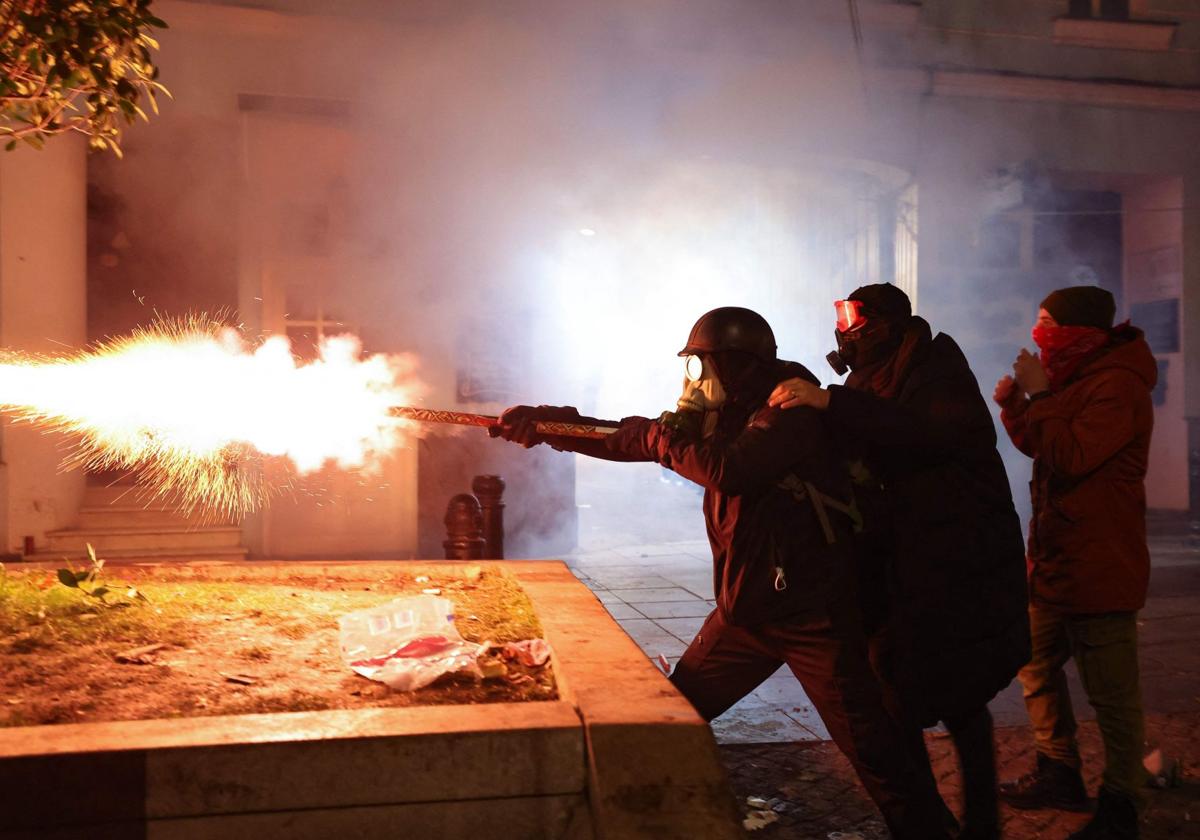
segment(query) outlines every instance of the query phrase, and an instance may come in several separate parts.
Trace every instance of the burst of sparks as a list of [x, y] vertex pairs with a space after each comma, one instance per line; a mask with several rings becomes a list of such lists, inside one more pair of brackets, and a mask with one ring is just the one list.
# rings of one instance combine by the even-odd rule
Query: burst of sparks
[[298, 363], [285, 336], [274, 336], [252, 346], [235, 330], [207, 317], [163, 321], [68, 357], [38, 357], [0, 352], [0, 407], [16, 418], [70, 434], [74, 446], [68, 460], [75, 466], [133, 472], [152, 494], [188, 511], [240, 517], [266, 502], [271, 489], [264, 483], [261, 456], [285, 458], [302, 474], [332, 463], [345, 469], [374, 468], [402, 443], [410, 423], [388, 416], [390, 406], [409, 403], [419, 392], [413, 357], [379, 354], [362, 357], [360, 340], [350, 335], [325, 338], [314, 362]]

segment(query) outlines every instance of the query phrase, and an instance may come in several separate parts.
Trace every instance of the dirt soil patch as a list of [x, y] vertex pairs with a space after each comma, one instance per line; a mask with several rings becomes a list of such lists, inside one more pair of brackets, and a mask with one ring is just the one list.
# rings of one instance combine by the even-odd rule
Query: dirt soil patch
[[[476, 567], [443, 572], [414, 564], [411, 574], [390, 563], [376, 573], [360, 563], [329, 575], [327, 566], [128, 566], [103, 569], [101, 581], [111, 589], [105, 600], [121, 606], [108, 606], [60, 582], [54, 569], [6, 569], [0, 576], [0, 726], [8, 726], [335, 709], [552, 700], [558, 697], [550, 665], [531, 667], [508, 661], [502, 673], [482, 680], [466, 675], [449, 675], [418, 691], [399, 692], [355, 674], [340, 658], [337, 617], [352, 611], [378, 606], [400, 596], [435, 592], [455, 603], [457, 629], [467, 641], [502, 643], [542, 637], [532, 604], [514, 579], [500, 571]], [[126, 597], [131, 586], [147, 600]]]

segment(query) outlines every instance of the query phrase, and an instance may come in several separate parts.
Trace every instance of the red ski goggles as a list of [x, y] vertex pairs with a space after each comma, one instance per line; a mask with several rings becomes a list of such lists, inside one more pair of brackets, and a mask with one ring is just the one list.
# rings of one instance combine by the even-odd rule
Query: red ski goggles
[[853, 331], [863, 326], [867, 320], [864, 309], [864, 305], [861, 301], [853, 300], [839, 300], [834, 303], [837, 316], [837, 332], [844, 333]]

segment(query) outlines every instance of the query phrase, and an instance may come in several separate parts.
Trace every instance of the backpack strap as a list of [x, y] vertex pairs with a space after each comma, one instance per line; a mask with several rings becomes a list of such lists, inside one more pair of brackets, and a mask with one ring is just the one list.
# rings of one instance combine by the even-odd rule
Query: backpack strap
[[852, 496], [849, 504], [820, 491], [811, 481], [802, 480], [794, 474], [789, 474], [776, 485], [782, 489], [790, 493], [797, 502], [807, 501], [811, 504], [828, 544], [835, 544], [837, 537], [829, 513], [830, 509], [846, 516], [850, 519], [855, 531], [862, 531], [863, 519]]

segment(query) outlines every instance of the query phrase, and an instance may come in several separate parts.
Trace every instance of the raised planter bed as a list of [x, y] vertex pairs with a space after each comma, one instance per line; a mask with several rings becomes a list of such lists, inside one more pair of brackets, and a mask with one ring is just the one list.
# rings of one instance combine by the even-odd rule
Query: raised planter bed
[[[508, 572], [529, 597], [551, 648], [559, 699], [532, 702], [376, 708], [0, 728], [0, 834], [6, 837], [121, 838], [415, 837], [717, 838], [742, 836], [740, 826], [709, 728], [561, 563], [544, 561], [471, 564]], [[336, 578], [386, 568], [378, 563], [304, 563], [302, 571]], [[462, 569], [447, 563], [397, 563], [396, 571], [426, 568], [431, 575]], [[226, 565], [231, 570], [279, 574], [280, 563]]]

